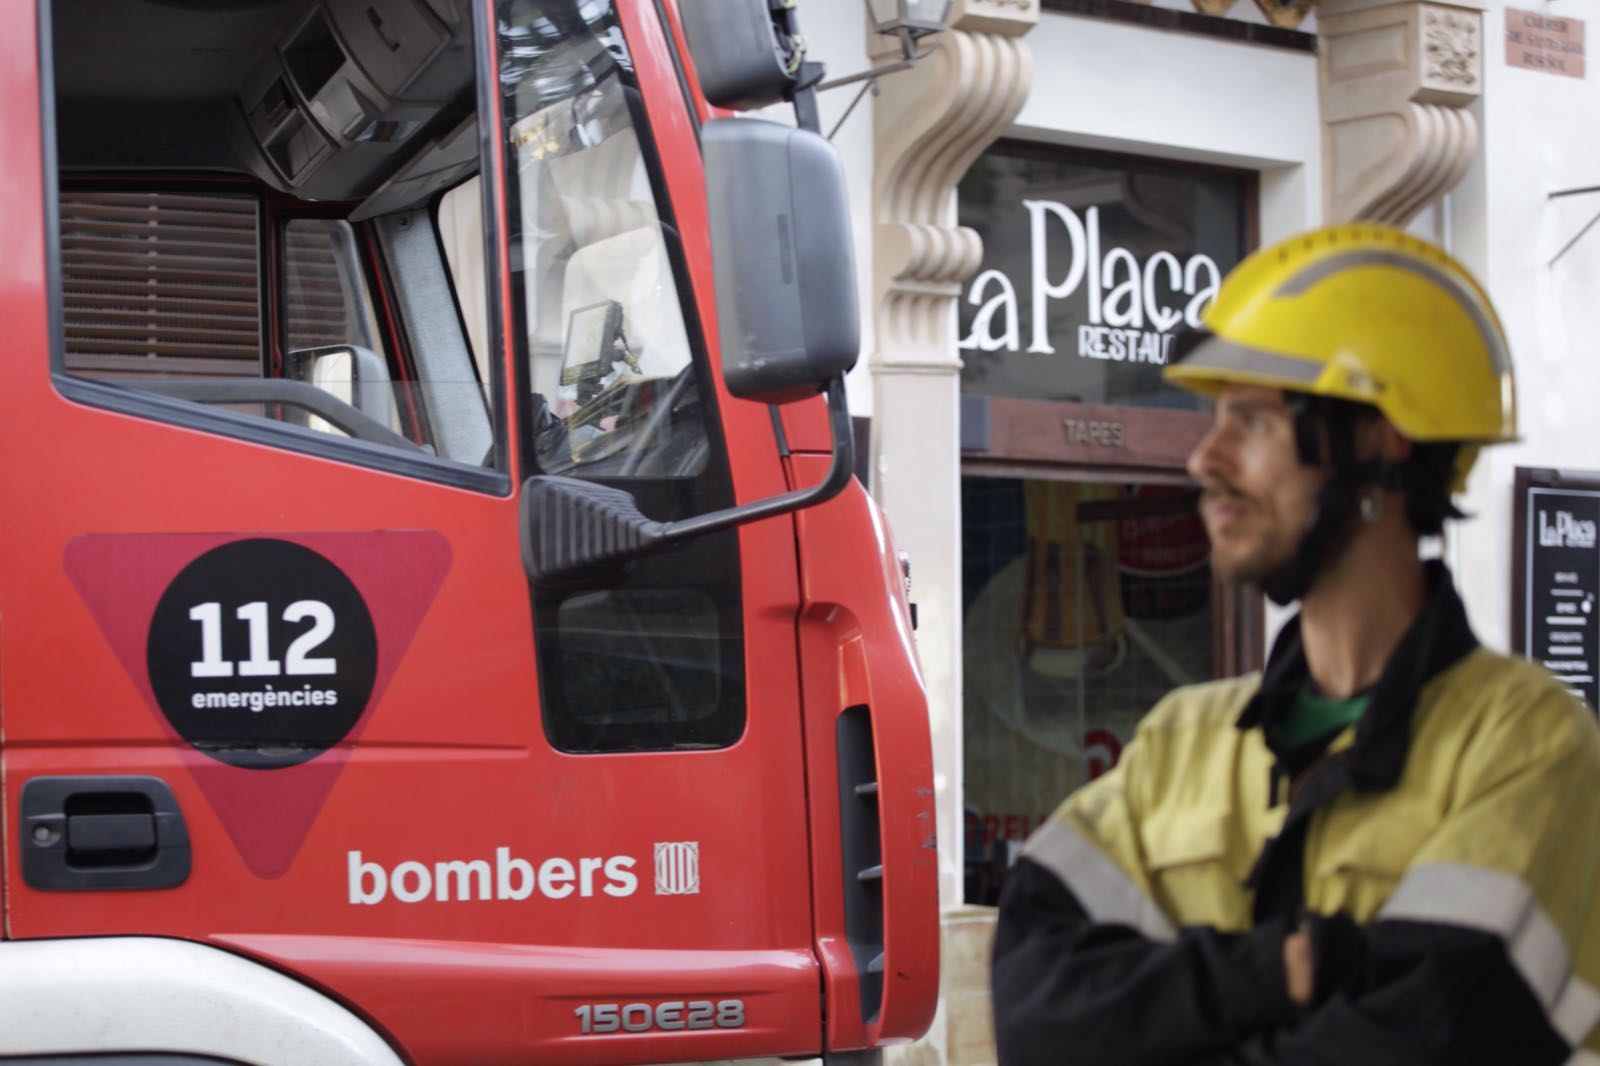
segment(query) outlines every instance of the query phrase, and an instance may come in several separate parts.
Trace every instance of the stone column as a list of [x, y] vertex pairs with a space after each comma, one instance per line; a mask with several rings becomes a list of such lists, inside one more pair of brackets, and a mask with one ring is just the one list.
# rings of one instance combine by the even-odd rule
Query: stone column
[[1482, 92], [1483, 15], [1479, 0], [1428, 2], [1416, 0], [1322, 0], [1318, 6], [1319, 66], [1323, 129], [1325, 214], [1328, 223], [1363, 219], [1405, 226], [1416, 214], [1457, 184], [1470, 165], [1477, 147], [1477, 124], [1469, 108]]
[[[872, 491], [887, 512], [893, 535], [911, 559], [913, 595], [919, 610], [918, 646], [928, 688], [935, 760], [941, 895], [947, 947], [972, 924], [962, 915], [962, 638], [959, 412], [960, 375], [955, 310], [963, 281], [978, 270], [983, 249], [976, 233], [956, 225], [955, 186], [975, 158], [1012, 123], [1026, 99], [1031, 80], [1032, 56], [1021, 38], [1038, 20], [1038, 0], [956, 0], [950, 30], [940, 36], [937, 50], [910, 70], [883, 78], [875, 107], [873, 296], [876, 348], [868, 362], [875, 379], [870, 455]], [[940, 1014], [925, 1041], [895, 1054], [920, 1063], [992, 1061], [992, 1040], [988, 1034], [986, 953], [945, 951]], [[881, 41], [874, 58], [896, 59], [895, 42]]]

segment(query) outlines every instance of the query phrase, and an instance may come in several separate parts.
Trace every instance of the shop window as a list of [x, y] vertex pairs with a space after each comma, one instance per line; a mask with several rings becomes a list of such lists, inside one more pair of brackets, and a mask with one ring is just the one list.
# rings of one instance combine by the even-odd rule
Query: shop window
[[964, 718], [967, 896], [969, 902], [994, 904], [1004, 874], [1024, 840], [1070, 792], [1115, 766], [1142, 716], [1173, 687], [1214, 677], [1214, 608], [1207, 539], [1189, 490], [1180, 487], [970, 476], [963, 481]]
[[1212, 581], [1206, 535], [1183, 471], [1186, 459], [1210, 426], [1202, 399], [1161, 379], [1184, 332], [1196, 329], [1224, 277], [1253, 245], [1256, 179], [1251, 173], [1004, 140], [985, 152], [959, 187], [959, 220], [983, 237], [984, 262], [963, 293], [959, 314], [962, 373], [965, 802], [968, 901], [992, 904], [1022, 842], [1072, 791], [1115, 766], [1141, 718], [1172, 688], [1258, 666], [1262, 631], [1259, 594], [1227, 590]]

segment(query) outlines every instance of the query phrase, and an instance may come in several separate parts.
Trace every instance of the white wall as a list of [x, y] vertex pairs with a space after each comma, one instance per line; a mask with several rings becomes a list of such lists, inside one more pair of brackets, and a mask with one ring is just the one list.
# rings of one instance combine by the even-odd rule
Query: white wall
[[1321, 160], [1316, 57], [1312, 54], [1092, 18], [1045, 13], [1027, 39], [1035, 57], [1034, 88], [1013, 130], [1014, 137], [1257, 170], [1262, 174], [1261, 238], [1265, 244], [1320, 220]]
[[[1550, 201], [1548, 194], [1557, 189], [1600, 184], [1600, 140], [1593, 117], [1600, 114], [1600, 76], [1592, 62], [1587, 80], [1509, 67], [1505, 63], [1505, 4], [1496, 1], [1485, 14], [1485, 95], [1479, 106], [1483, 143], [1478, 164], [1452, 197], [1452, 226], [1456, 253], [1485, 283], [1508, 333], [1518, 383], [1521, 444], [1486, 450], [1471, 481], [1464, 508], [1478, 517], [1459, 525], [1454, 552], [1460, 582], [1479, 638], [1492, 647], [1509, 648], [1511, 612], [1513, 473], [1517, 465], [1600, 470], [1600, 298], [1600, 224], [1552, 268], [1548, 262], [1600, 209], [1600, 193]], [[1550, 16], [1587, 17], [1590, 32], [1600, 28], [1594, 4], [1575, 0], [1524, 0], [1520, 7]]]

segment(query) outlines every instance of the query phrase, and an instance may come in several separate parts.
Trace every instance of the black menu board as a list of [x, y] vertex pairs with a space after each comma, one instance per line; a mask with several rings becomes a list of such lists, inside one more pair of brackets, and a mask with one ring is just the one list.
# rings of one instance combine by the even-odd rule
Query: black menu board
[[1515, 564], [1513, 646], [1516, 651], [1542, 664], [1592, 708], [1600, 705], [1596, 679], [1600, 674], [1600, 538], [1600, 473], [1517, 468], [1515, 484]]

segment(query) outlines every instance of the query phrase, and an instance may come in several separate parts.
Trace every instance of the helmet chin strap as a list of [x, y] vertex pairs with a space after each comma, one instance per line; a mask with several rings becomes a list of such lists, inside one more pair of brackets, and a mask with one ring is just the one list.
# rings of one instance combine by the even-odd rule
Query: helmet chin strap
[[1368, 483], [1397, 488], [1405, 481], [1400, 466], [1382, 460], [1358, 462], [1355, 457], [1355, 409], [1317, 402], [1313, 397], [1288, 396], [1295, 409], [1294, 420], [1297, 450], [1301, 464], [1329, 471], [1317, 496], [1313, 515], [1292, 557], [1259, 582], [1261, 590], [1275, 605], [1283, 607], [1303, 598], [1324, 566], [1333, 560], [1348, 541], [1360, 517], [1360, 490]]
[[1335, 557], [1347, 539], [1356, 517], [1359, 482], [1350, 477], [1330, 474], [1320, 489], [1313, 516], [1291, 558], [1260, 582], [1261, 589], [1276, 606], [1284, 607], [1302, 598], [1325, 563]]

